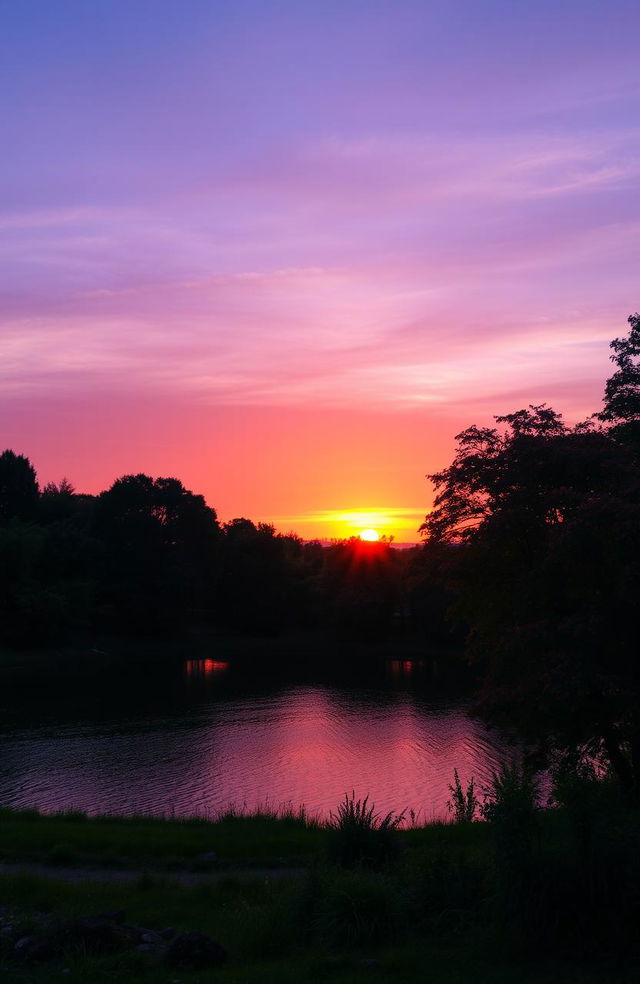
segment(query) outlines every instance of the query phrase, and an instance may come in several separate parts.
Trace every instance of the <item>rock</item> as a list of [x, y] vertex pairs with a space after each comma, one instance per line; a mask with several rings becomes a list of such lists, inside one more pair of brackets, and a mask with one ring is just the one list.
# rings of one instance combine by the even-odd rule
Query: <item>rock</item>
[[117, 924], [124, 924], [126, 920], [126, 914], [124, 910], [120, 909], [110, 909], [93, 917], [99, 920], [116, 923]]
[[205, 934], [194, 931], [179, 934], [170, 944], [166, 953], [166, 964], [171, 967], [186, 967], [196, 969], [204, 969], [222, 966], [227, 961], [227, 953], [223, 947]]
[[150, 944], [156, 946], [164, 946], [165, 940], [161, 934], [150, 930], [144, 930], [140, 938], [142, 944]]
[[174, 927], [167, 927], [160, 931], [159, 935], [166, 941], [172, 939], [176, 935], [176, 931]]
[[59, 930], [58, 937], [64, 946], [83, 946], [87, 952], [95, 954], [104, 954], [117, 952], [131, 947], [138, 942], [139, 934], [134, 928], [119, 924], [113, 921], [96, 917], [84, 917], [68, 923]]
[[166, 949], [166, 945], [164, 944], [144, 943], [137, 945], [135, 949], [140, 952], [143, 952], [157, 954], [164, 953]]
[[22, 960], [29, 963], [38, 963], [47, 961], [53, 959], [56, 955], [56, 949], [50, 940], [43, 937], [29, 936], [24, 936], [17, 941], [14, 948], [17, 955]]

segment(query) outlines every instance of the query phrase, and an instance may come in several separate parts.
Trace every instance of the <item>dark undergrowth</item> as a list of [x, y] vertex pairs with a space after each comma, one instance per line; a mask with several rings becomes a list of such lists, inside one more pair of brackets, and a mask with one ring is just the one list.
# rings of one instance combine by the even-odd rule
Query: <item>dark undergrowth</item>
[[[43, 817], [33, 812], [0, 814], [0, 843], [3, 854], [42, 851], [65, 829], [69, 850], [97, 850], [109, 844], [133, 863], [147, 838], [144, 856], [158, 861], [170, 845], [174, 856], [194, 863], [208, 851], [220, 869], [217, 880], [191, 888], [179, 888], [166, 877], [145, 875], [132, 885], [50, 882], [28, 874], [0, 877], [0, 905], [15, 907], [15, 918], [27, 921], [41, 910], [88, 916], [110, 908], [126, 908], [129, 918], [144, 926], [197, 929], [213, 935], [231, 955], [228, 968], [214, 972], [220, 982], [301, 981], [421, 981], [472, 984], [483, 981], [579, 982], [636, 981], [640, 974], [640, 854], [638, 809], [621, 800], [612, 784], [584, 775], [556, 783], [557, 808], [543, 811], [537, 806], [535, 784], [515, 768], [507, 768], [494, 778], [493, 789], [480, 808], [486, 822], [464, 822], [400, 829], [396, 815], [379, 816], [366, 800], [346, 799], [326, 827], [302, 814], [245, 816], [241, 812], [215, 821], [89, 818], [80, 815]], [[56, 963], [23, 969], [6, 945], [2, 980], [44, 982], [56, 979], [66, 967], [72, 980], [165, 981], [172, 979], [148, 954], [130, 952], [101, 958], [70, 952]], [[305, 870], [258, 877], [240, 866], [253, 857], [272, 867], [296, 860]], [[183, 982], [213, 979], [180, 973]]]
[[[216, 980], [223, 984], [254, 984], [308, 981], [344, 984], [369, 981], [444, 984], [504, 984], [520, 981], [536, 984], [599, 984], [636, 981], [633, 968], [623, 965], [612, 953], [579, 958], [539, 950], [535, 955], [516, 951], [488, 927], [461, 919], [456, 910], [463, 896], [468, 901], [469, 886], [456, 883], [450, 909], [443, 909], [424, 888], [432, 881], [423, 867], [407, 882], [404, 868], [391, 873], [322, 868], [289, 882], [229, 878], [217, 884], [186, 889], [166, 881], [142, 877], [135, 886], [58, 884], [27, 875], [0, 878], [0, 900], [21, 915], [27, 933], [35, 911], [73, 917], [123, 907], [132, 921], [150, 927], [174, 926], [177, 930], [197, 928], [218, 940], [229, 952], [228, 966], [211, 972], [181, 970], [177, 978], [185, 984]], [[20, 966], [7, 951], [0, 958], [0, 979], [7, 984], [47, 984], [56, 980], [168, 984], [177, 976], [149, 954], [130, 951], [98, 957], [71, 950], [49, 964]]]
[[203, 870], [211, 866], [274, 866], [304, 864], [321, 849], [328, 834], [317, 821], [302, 810], [265, 809], [251, 813], [238, 809], [231, 809], [213, 818], [166, 818], [144, 815], [126, 817], [116, 816], [89, 817], [79, 810], [44, 815], [36, 810], [0, 809], [0, 861], [10, 862], [21, 861], [66, 865], [96, 865], [114, 867]]

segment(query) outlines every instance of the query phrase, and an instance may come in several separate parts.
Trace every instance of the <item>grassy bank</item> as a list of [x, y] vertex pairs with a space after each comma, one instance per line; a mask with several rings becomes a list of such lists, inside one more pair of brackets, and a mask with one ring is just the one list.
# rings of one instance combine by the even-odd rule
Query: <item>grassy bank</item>
[[197, 928], [218, 940], [229, 952], [228, 966], [212, 971], [172, 971], [147, 954], [133, 951], [98, 957], [71, 951], [52, 964], [23, 967], [0, 955], [0, 975], [6, 984], [46, 984], [63, 979], [89, 984], [116, 981], [131, 984], [167, 984], [178, 979], [184, 984], [202, 984], [213, 981], [223, 984], [298, 984], [303, 981], [333, 984], [417, 984], [428, 980], [429, 984], [603, 984], [607, 981], [630, 982], [636, 978], [606, 961], [596, 965], [556, 959], [520, 957], [508, 954], [493, 941], [474, 934], [464, 936], [448, 927], [426, 934], [415, 914], [404, 927], [396, 922], [404, 914], [385, 904], [375, 884], [346, 874], [282, 883], [230, 878], [222, 884], [191, 889], [146, 879], [129, 888], [105, 884], [85, 886], [52, 884], [29, 876], [0, 878], [0, 900], [70, 917], [124, 907], [129, 919], [141, 925], [156, 927], [173, 926], [177, 930]]
[[[71, 865], [92, 865], [170, 871], [181, 867], [192, 870], [205, 870], [211, 867], [268, 867], [309, 865], [325, 855], [329, 834], [328, 827], [303, 812], [227, 812], [214, 819], [104, 816], [90, 817], [79, 811], [45, 814], [33, 809], [23, 810], [0, 809], [0, 861]], [[398, 844], [409, 851], [445, 846], [462, 850], [487, 850], [489, 828], [482, 824], [449, 824], [433, 823], [397, 831]], [[550, 813], [545, 825], [554, 827], [554, 818]]]
[[121, 817], [107, 816], [90, 818], [78, 811], [46, 815], [34, 810], [0, 809], [0, 862], [27, 861], [45, 863], [92, 865], [163, 869], [182, 867], [198, 870], [213, 866], [272, 866], [305, 864], [321, 852], [326, 838], [327, 830], [302, 813], [226, 813], [214, 820], [199, 819], [168, 819], [146, 816]]
[[[368, 981], [446, 984], [524, 981], [533, 984], [601, 984], [637, 981], [640, 953], [637, 938], [640, 872], [637, 812], [598, 790], [598, 799], [554, 811], [523, 810], [523, 801], [496, 800], [491, 822], [439, 824], [373, 833], [349, 822], [339, 831], [299, 814], [224, 815], [214, 820], [96, 817], [75, 814], [41, 815], [34, 811], [0, 811], [0, 860], [23, 863], [24, 872], [0, 875], [0, 918], [13, 924], [11, 936], [4, 936], [0, 925], [0, 977], [12, 984], [45, 984], [65, 973], [69, 980], [139, 982], [143, 984], [220, 981], [226, 984], [307, 981], [344, 984]], [[53, 924], [123, 908], [129, 923], [154, 929], [197, 930], [211, 935], [228, 953], [228, 966], [208, 973], [181, 969], [177, 974], [164, 965], [162, 955], [125, 948], [115, 953], [98, 953], [70, 943], [45, 962], [26, 965], [15, 956], [15, 938]], [[91, 878], [68, 884], [63, 869], [52, 881], [27, 870], [30, 862], [102, 866]], [[174, 881], [182, 869], [215, 871], [216, 878], [192, 888]], [[129, 885], [109, 881], [109, 865], [128, 866], [139, 873]]]

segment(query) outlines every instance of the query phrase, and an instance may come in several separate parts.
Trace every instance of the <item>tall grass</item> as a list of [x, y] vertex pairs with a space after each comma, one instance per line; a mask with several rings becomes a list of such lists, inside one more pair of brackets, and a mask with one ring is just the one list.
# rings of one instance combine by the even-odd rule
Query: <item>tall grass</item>
[[330, 815], [329, 826], [331, 834], [329, 841], [329, 859], [345, 868], [360, 866], [378, 869], [388, 863], [397, 851], [396, 831], [405, 818], [405, 811], [398, 813], [390, 811], [385, 815], [376, 812], [374, 804], [369, 805], [369, 796], [357, 800], [354, 790], [350, 796], [346, 794], [343, 800]]
[[457, 769], [454, 769], [454, 779], [453, 784], [449, 784], [449, 790], [451, 794], [451, 798], [447, 803], [447, 808], [452, 815], [455, 823], [466, 823], [471, 822], [475, 819], [476, 813], [480, 807], [480, 802], [475, 791], [475, 781], [473, 776], [467, 786], [466, 790], [463, 789]]
[[526, 932], [526, 923], [530, 913], [534, 839], [539, 811], [538, 802], [538, 786], [534, 777], [517, 764], [504, 764], [493, 776], [481, 810], [482, 817], [490, 823], [493, 837], [493, 862], [495, 881], [494, 901], [499, 922], [512, 930], [516, 936]]

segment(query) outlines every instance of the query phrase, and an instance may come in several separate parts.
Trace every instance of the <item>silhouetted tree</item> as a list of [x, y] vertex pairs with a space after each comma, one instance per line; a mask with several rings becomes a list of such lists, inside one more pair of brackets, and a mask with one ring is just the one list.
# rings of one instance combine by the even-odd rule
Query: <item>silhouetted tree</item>
[[219, 529], [215, 511], [206, 505], [204, 498], [185, 489], [181, 482], [173, 478], [152, 478], [143, 474], [123, 476], [97, 498], [95, 513], [95, 533], [104, 543], [105, 559], [103, 579], [103, 600], [110, 606], [116, 623], [150, 633], [176, 629], [184, 625], [188, 614], [211, 608], [215, 579], [215, 568]]
[[261, 523], [256, 524], [245, 518], [236, 518], [223, 525], [221, 573], [218, 591], [219, 616], [222, 622], [235, 629], [261, 635], [276, 635], [288, 623], [295, 620], [294, 615], [297, 593], [293, 588], [294, 573], [303, 553], [302, 542], [297, 537], [278, 535], [271, 524]]
[[13, 646], [22, 647], [50, 642], [68, 641], [72, 636], [90, 626], [94, 610], [94, 579], [96, 544], [86, 532], [69, 522], [57, 522], [45, 526], [14, 521], [0, 528], [0, 638]]
[[38, 518], [41, 522], [50, 523], [70, 518], [76, 511], [76, 495], [74, 487], [67, 478], [63, 478], [59, 483], [51, 482], [47, 483], [42, 490], [38, 510]]
[[399, 573], [393, 548], [386, 541], [366, 542], [355, 536], [347, 540], [337, 541], [326, 549], [319, 587], [320, 601], [327, 624], [336, 632], [349, 638], [366, 640], [377, 639], [390, 632], [393, 624], [393, 617], [399, 601]]
[[33, 518], [37, 508], [39, 493], [35, 470], [27, 457], [15, 454], [12, 450], [5, 450], [0, 456], [0, 523], [5, 523], [13, 519], [28, 520]]
[[434, 508], [422, 528], [432, 542], [459, 544], [455, 583], [459, 614], [470, 623], [469, 645], [472, 655], [483, 663], [485, 683], [479, 710], [491, 720], [509, 723], [530, 739], [541, 734], [554, 745], [566, 748], [588, 743], [603, 750], [626, 788], [637, 788], [640, 780], [640, 682], [637, 643], [637, 598], [640, 585], [640, 506], [638, 461], [634, 453], [605, 433], [585, 424], [569, 429], [558, 413], [543, 405], [495, 419], [503, 428], [470, 428], [460, 434], [453, 464], [431, 477], [437, 491]]
[[630, 329], [626, 337], [613, 339], [610, 346], [613, 350], [612, 360], [616, 366], [616, 370], [606, 383], [604, 401], [604, 409], [597, 415], [601, 421], [609, 424], [612, 432], [617, 438], [633, 445], [636, 450], [640, 450], [640, 315], [636, 313], [628, 318]]
[[463, 648], [466, 633], [465, 626], [451, 617], [456, 596], [447, 585], [454, 581], [453, 573], [460, 553], [457, 545], [432, 541], [402, 552], [399, 559], [401, 564], [401, 584], [408, 617], [421, 636], [430, 646]]

